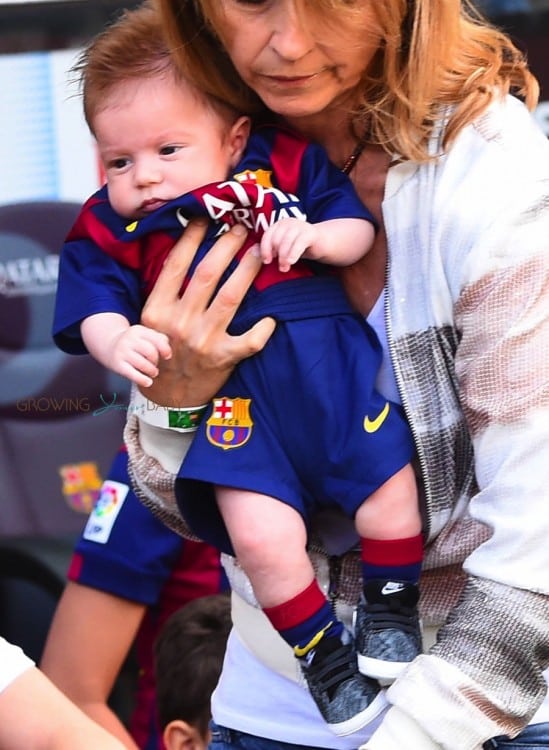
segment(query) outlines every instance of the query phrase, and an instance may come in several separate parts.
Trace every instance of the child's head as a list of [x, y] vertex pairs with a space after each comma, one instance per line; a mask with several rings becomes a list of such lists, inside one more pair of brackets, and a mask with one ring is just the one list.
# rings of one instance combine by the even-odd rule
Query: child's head
[[208, 724], [211, 717], [210, 699], [221, 672], [228, 634], [231, 628], [230, 599], [228, 593], [196, 598], [177, 611], [166, 621], [157, 638], [154, 649], [157, 713], [167, 750], [176, 750], [183, 747], [203, 750], [207, 747], [209, 734]]
[[86, 121], [96, 140], [108, 183], [109, 199], [115, 211], [128, 218], [140, 218], [169, 200], [207, 183], [224, 180], [238, 161], [245, 147], [250, 127], [248, 118], [242, 117], [225, 105], [202, 93], [180, 74], [166, 45], [156, 11], [152, 5], [145, 3], [136, 9], [128, 11], [96, 37], [83, 52], [73, 69], [80, 76]]

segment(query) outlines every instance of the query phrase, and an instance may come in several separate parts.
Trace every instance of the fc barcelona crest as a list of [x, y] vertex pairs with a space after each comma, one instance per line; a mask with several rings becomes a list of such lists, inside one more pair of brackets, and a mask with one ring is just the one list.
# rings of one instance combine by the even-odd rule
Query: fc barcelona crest
[[252, 432], [253, 422], [250, 416], [250, 407], [251, 399], [220, 397], [213, 400], [213, 411], [206, 424], [206, 434], [210, 443], [225, 450], [241, 447], [247, 442]]
[[247, 170], [234, 175], [234, 179], [238, 182], [245, 184], [248, 183], [256, 184], [268, 189], [273, 187], [271, 178], [272, 174], [271, 170], [256, 169], [258, 170]]
[[99, 474], [99, 468], [95, 462], [84, 462], [80, 463], [60, 466], [58, 470], [62, 480], [62, 492], [69, 507], [77, 512], [89, 514], [100, 496], [101, 492], [102, 480]]

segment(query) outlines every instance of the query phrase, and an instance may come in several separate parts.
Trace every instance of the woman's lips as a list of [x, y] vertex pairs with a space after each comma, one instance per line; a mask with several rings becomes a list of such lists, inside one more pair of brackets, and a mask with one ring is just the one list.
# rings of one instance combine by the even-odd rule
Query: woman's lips
[[285, 88], [289, 89], [296, 88], [305, 87], [319, 77], [323, 71], [319, 71], [314, 73], [288, 76], [286, 75], [279, 75], [265, 74], [261, 76], [265, 81], [273, 85], [278, 88]]

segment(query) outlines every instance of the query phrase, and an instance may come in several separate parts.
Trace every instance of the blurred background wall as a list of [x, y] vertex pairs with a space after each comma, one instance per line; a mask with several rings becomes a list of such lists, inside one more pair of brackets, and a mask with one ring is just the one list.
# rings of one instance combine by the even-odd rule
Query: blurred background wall
[[138, 4], [113, 0], [68, 0], [53, 2], [41, 0], [26, 2], [0, 2], [0, 204], [29, 200], [60, 200], [80, 202], [99, 186], [101, 179], [93, 143], [81, 114], [81, 104], [77, 84], [70, 81], [69, 71], [81, 46], [126, 7]]

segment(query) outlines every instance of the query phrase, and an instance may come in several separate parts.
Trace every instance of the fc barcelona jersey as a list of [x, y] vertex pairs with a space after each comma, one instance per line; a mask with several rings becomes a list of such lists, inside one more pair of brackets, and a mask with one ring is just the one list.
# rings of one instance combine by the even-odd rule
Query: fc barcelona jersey
[[[266, 127], [256, 130], [250, 138], [243, 158], [227, 181], [203, 186], [173, 200], [139, 221], [132, 221], [116, 215], [109, 203], [106, 185], [87, 201], [68, 236], [61, 255], [53, 333], [57, 346], [70, 353], [86, 352], [78, 329], [83, 318], [102, 312], [115, 312], [123, 315], [133, 324], [138, 323], [143, 302], [153, 286], [169, 251], [192, 217], [206, 216], [212, 220], [206, 236], [196, 254], [182, 289], [217, 237], [239, 221], [249, 230], [246, 242], [220, 283], [225, 279], [248, 248], [257, 241], [266, 228], [282, 218], [296, 218], [313, 223], [338, 218], [360, 218], [373, 222], [372, 216], [359, 199], [349, 178], [332, 164], [321, 147], [283, 129]], [[279, 319], [312, 315], [326, 310], [326, 304], [347, 306], [341, 291], [336, 288], [333, 270], [319, 262], [301, 260], [285, 273], [280, 272], [276, 262], [266, 266], [259, 273], [233, 324], [233, 331], [245, 328], [267, 314]], [[297, 290], [292, 282], [324, 278], [321, 286], [299, 284]]]

